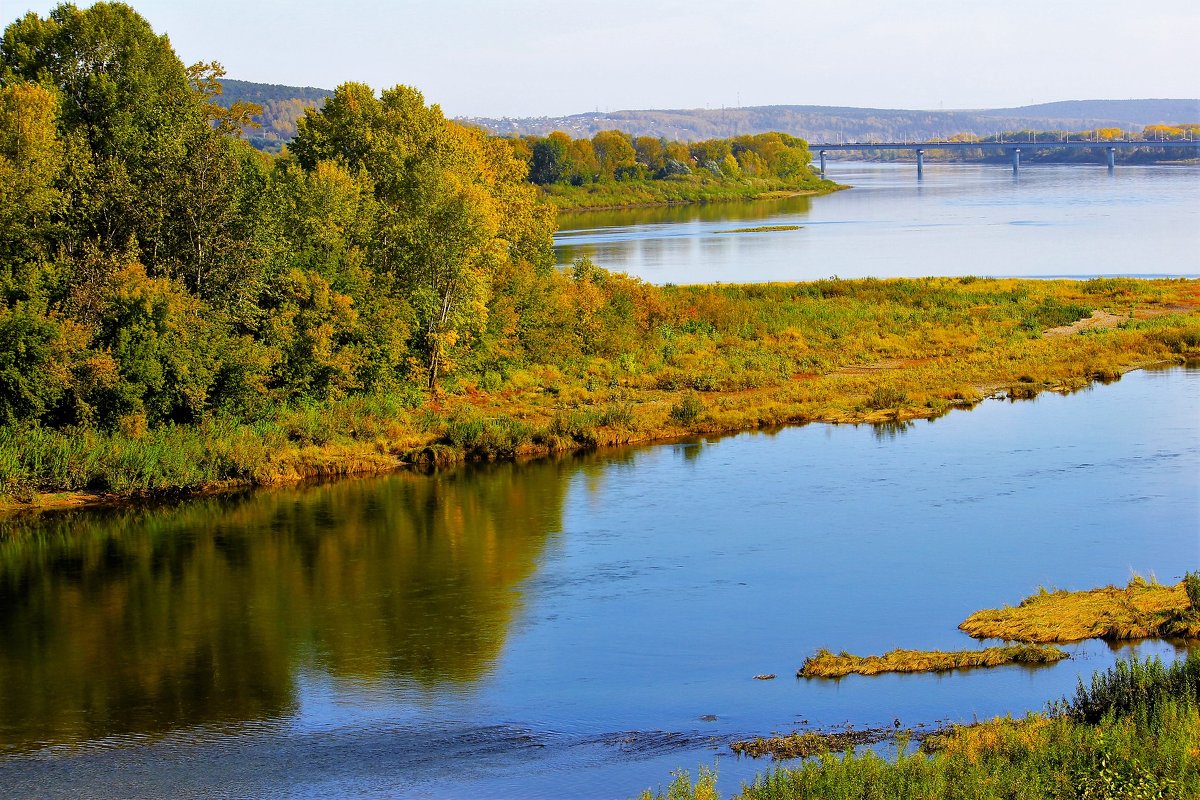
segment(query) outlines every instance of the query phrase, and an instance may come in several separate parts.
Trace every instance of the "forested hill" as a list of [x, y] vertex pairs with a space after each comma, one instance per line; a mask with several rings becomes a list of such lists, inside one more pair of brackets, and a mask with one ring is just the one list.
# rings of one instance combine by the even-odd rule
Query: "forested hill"
[[333, 94], [332, 90], [322, 88], [267, 84], [222, 78], [221, 82], [223, 89], [222, 104], [227, 106], [237, 101], [259, 103], [297, 99], [318, 107], [325, 98]]
[[250, 144], [261, 150], [276, 151], [296, 136], [296, 122], [303, 114], [305, 108], [321, 106], [326, 98], [333, 94], [332, 90], [320, 88], [257, 83], [223, 78], [221, 84], [224, 92], [214, 100], [227, 108], [240, 101], [260, 104], [263, 108], [263, 114], [256, 119], [263, 127], [246, 131], [246, 137]]
[[929, 139], [961, 133], [985, 136], [1003, 131], [1034, 130], [1080, 130], [1107, 127], [1141, 130], [1145, 125], [1200, 122], [1200, 99], [1160, 99], [1156, 100], [1102, 100], [1072, 101], [1006, 109], [955, 111], [935, 111], [794, 105], [709, 109], [625, 111], [536, 118], [469, 118], [462, 120], [503, 135], [547, 134], [557, 129], [577, 137], [615, 128], [637, 135], [661, 136], [668, 139], [691, 140], [728, 137], [771, 131], [785, 132], [812, 142], [916, 139]]

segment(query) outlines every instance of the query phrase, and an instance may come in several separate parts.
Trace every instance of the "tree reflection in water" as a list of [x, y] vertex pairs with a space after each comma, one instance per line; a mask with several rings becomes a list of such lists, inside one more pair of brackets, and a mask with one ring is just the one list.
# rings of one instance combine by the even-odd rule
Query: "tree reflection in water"
[[428, 693], [448, 684], [471, 684], [485, 674], [500, 652], [521, 599], [521, 582], [533, 573], [550, 537], [560, 531], [566, 484], [579, 463], [568, 460], [519, 467], [510, 464], [424, 475], [400, 473], [383, 478], [195, 501], [178, 508], [75, 512], [5, 523], [0, 539], [0, 751], [85, 741], [113, 735], [158, 734], [183, 726], [239, 723], [287, 716], [294, 708], [297, 669], [316, 667], [337, 679], [402, 682]]

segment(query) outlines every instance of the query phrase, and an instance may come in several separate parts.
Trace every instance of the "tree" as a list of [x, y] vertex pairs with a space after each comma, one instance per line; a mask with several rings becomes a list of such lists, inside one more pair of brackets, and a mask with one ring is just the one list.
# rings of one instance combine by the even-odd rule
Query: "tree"
[[293, 150], [301, 167], [311, 171], [331, 160], [353, 174], [363, 173], [371, 182], [378, 207], [378, 223], [368, 254], [374, 269], [393, 278], [395, 287], [414, 311], [413, 345], [420, 359], [413, 369], [434, 390], [441, 376], [453, 368], [486, 327], [494, 273], [508, 263], [532, 270], [549, 265], [553, 220], [547, 207], [536, 199], [536, 190], [526, 182], [527, 168], [509, 146], [446, 120], [437, 106], [426, 106], [419, 91], [403, 85], [384, 91], [378, 99], [364, 84], [343, 84], [319, 111], [310, 111], [301, 122]]
[[601, 177], [610, 180], [614, 178], [618, 169], [622, 167], [633, 166], [636, 162], [636, 152], [627, 135], [620, 131], [614, 130], [597, 132], [591, 139]]
[[658, 171], [664, 169], [666, 157], [665, 141], [659, 138], [650, 136], [640, 136], [633, 141], [636, 153], [636, 161], [651, 171]]
[[529, 178], [533, 183], [541, 185], [551, 184], [559, 182], [564, 177], [564, 167], [566, 160], [566, 147], [560, 139], [549, 138], [540, 140], [533, 145], [530, 165]]
[[57, 100], [52, 92], [35, 84], [20, 82], [0, 87], [0, 263], [11, 269], [18, 264], [49, 257], [54, 224], [60, 211], [62, 196], [55, 184], [63, 167], [63, 146], [56, 133]]
[[66, 153], [58, 182], [65, 199], [66, 256], [80, 258], [90, 242], [105, 252], [136, 252], [151, 274], [181, 278], [192, 290], [226, 303], [230, 288], [244, 278], [245, 254], [232, 243], [243, 238], [239, 217], [245, 206], [242, 179], [253, 174], [233, 141], [255, 108], [245, 104], [221, 111], [211, 100], [219, 91], [220, 65], [202, 63], [189, 71], [176, 56], [166, 36], [156, 35], [147, 21], [124, 3], [99, 2], [84, 11], [64, 3], [43, 19], [31, 13], [6, 28], [0, 46], [0, 81], [40, 83], [59, 98], [57, 125]]

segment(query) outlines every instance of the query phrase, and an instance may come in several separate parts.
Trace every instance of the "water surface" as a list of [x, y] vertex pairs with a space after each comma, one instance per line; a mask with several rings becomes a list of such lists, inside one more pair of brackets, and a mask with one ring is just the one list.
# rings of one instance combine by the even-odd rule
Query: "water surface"
[[[1193, 275], [1200, 273], [1200, 166], [1119, 166], [1111, 175], [1100, 165], [1030, 165], [1015, 178], [1009, 168], [995, 165], [926, 165], [924, 180], [916, 181], [914, 164], [829, 162], [829, 178], [855, 187], [826, 197], [562, 214], [557, 242], [560, 264], [585, 255], [607, 268], [627, 272], [655, 283], [757, 282], [811, 280], [830, 277], [1012, 276]], [[770, 225], [802, 225], [800, 230], [734, 234], [722, 231]]]

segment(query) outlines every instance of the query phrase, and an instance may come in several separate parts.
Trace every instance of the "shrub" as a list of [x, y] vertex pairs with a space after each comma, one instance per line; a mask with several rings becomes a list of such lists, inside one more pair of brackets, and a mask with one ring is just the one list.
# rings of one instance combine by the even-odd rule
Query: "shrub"
[[1118, 661], [1112, 669], [1093, 675], [1091, 685], [1085, 687], [1081, 679], [1078, 684], [1075, 698], [1067, 703], [1065, 709], [1067, 716], [1078, 722], [1096, 724], [1109, 715], [1116, 717], [1131, 717], [1142, 720], [1153, 720], [1168, 703], [1177, 702], [1194, 708], [1200, 700], [1200, 651], [1192, 651], [1186, 658], [1165, 667], [1160, 659]]
[[696, 421], [704, 410], [704, 405], [695, 394], [686, 394], [671, 408], [670, 415], [671, 419], [683, 425], [689, 425]]
[[908, 401], [907, 394], [893, 387], [885, 386], [876, 386], [867, 402], [868, 407], [875, 410], [893, 409], [898, 408]]
[[1194, 612], [1200, 612], [1200, 572], [1186, 572], [1184, 578], [1184, 586], [1188, 599], [1190, 609]]

